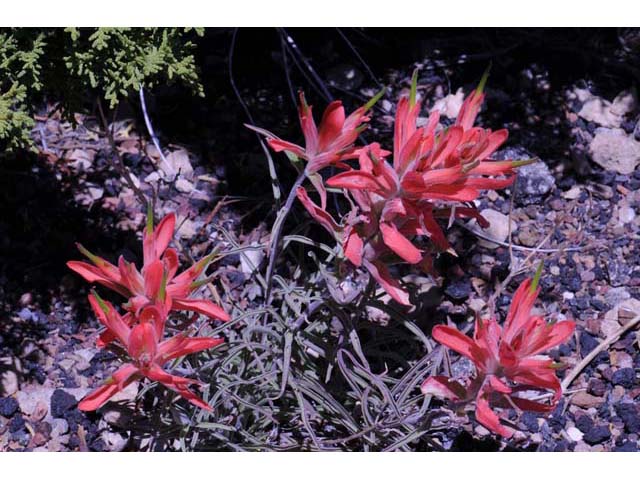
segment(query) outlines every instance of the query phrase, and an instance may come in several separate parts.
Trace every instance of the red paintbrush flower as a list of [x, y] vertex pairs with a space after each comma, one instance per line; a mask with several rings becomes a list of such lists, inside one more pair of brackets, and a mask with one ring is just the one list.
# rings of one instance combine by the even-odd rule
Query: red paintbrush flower
[[340, 162], [354, 157], [355, 148], [354, 144], [359, 134], [364, 130], [369, 119], [366, 113], [381, 96], [381, 92], [365, 105], [359, 108], [347, 117], [341, 101], [332, 101], [325, 111], [318, 128], [313, 118], [311, 106], [307, 104], [304, 94], [300, 92], [299, 118], [305, 141], [304, 147], [281, 139], [267, 130], [248, 125], [247, 127], [267, 137], [267, 142], [272, 149], [277, 152], [284, 152], [306, 161], [305, 174], [312, 182], [320, 194], [322, 207], [326, 208], [326, 193], [321, 179], [314, 175], [322, 169], [331, 165], [337, 165], [343, 168], [348, 168]]
[[[106, 328], [111, 337], [122, 345], [130, 358], [130, 362], [123, 365], [102, 385], [87, 395], [79, 404], [79, 410], [91, 411], [99, 408], [117, 393], [134, 381], [145, 377], [158, 382], [173, 390], [195, 405], [211, 411], [208, 404], [189, 389], [190, 385], [201, 383], [195, 380], [169, 374], [162, 368], [168, 361], [186, 355], [212, 348], [222, 343], [223, 339], [200, 337], [188, 338], [184, 332], [162, 341], [166, 319], [165, 313], [155, 306], [144, 306], [134, 322], [125, 317], [135, 315], [129, 312], [123, 317], [119, 314], [111, 303], [104, 301], [95, 294], [89, 296], [89, 301], [99, 320]], [[131, 322], [136, 324], [131, 327]]]
[[[513, 182], [514, 168], [528, 162], [494, 161], [488, 159], [506, 139], [506, 129], [496, 132], [472, 127], [483, 99], [482, 89], [486, 80], [486, 74], [478, 88], [466, 99], [455, 126], [438, 132], [439, 113], [433, 112], [424, 126], [416, 126], [421, 103], [417, 101], [417, 71], [412, 80], [410, 96], [399, 99], [395, 122], [393, 162], [389, 164], [384, 158], [390, 154], [375, 143], [358, 150], [358, 169], [350, 169], [334, 176], [326, 182], [329, 187], [342, 188], [358, 207], [358, 214], [351, 217], [367, 220], [351, 226], [360, 236], [361, 251], [369, 255], [358, 255], [358, 261], [353, 261], [351, 256], [346, 256], [356, 265], [365, 264], [376, 279], [382, 274], [380, 283], [393, 298], [408, 305], [408, 296], [396, 282], [389, 283], [388, 271], [380, 262], [380, 258], [391, 251], [406, 263], [422, 265], [424, 271], [431, 271], [431, 252], [419, 250], [412, 241], [417, 235], [430, 238], [433, 246], [442, 251], [450, 248], [437, 218], [475, 218], [481, 226], [486, 227], [488, 223], [470, 202], [477, 199], [482, 189], [504, 188]], [[489, 178], [497, 175], [508, 175], [504, 178]], [[369, 268], [372, 262], [376, 268]]]
[[[550, 325], [541, 316], [531, 315], [531, 310], [540, 290], [537, 286], [541, 270], [540, 267], [533, 281], [526, 279], [517, 290], [503, 327], [499, 326], [495, 318], [484, 320], [477, 317], [473, 339], [452, 327], [446, 326], [435, 326], [432, 333], [433, 338], [445, 346], [470, 359], [476, 367], [476, 377], [466, 381], [466, 385], [445, 376], [431, 376], [422, 384], [422, 392], [460, 403], [476, 401], [476, 419], [491, 431], [508, 438], [514, 433], [512, 429], [503, 425], [492, 407], [506, 407], [513, 406], [519, 409], [540, 412], [548, 412], [554, 409], [561, 395], [561, 385], [552, 360], [540, 354], [568, 340], [575, 328], [575, 321], [565, 321]], [[551, 391], [553, 395], [549, 403], [542, 403], [523, 397], [522, 393], [529, 391]]]
[[211, 260], [212, 255], [207, 256], [180, 274], [176, 275], [179, 264], [177, 250], [167, 247], [173, 237], [175, 225], [175, 214], [169, 214], [153, 229], [153, 214], [151, 210], [148, 215], [147, 226], [143, 234], [143, 266], [140, 272], [133, 263], [127, 262], [121, 255], [116, 266], [86, 250], [82, 245], [78, 245], [79, 250], [93, 263], [70, 261], [66, 265], [90, 283], [98, 283], [128, 298], [125, 308], [136, 315], [146, 306], [151, 304], [171, 310], [194, 311], [225, 322], [230, 318], [223, 309], [209, 300], [188, 298], [202, 284], [196, 281]]

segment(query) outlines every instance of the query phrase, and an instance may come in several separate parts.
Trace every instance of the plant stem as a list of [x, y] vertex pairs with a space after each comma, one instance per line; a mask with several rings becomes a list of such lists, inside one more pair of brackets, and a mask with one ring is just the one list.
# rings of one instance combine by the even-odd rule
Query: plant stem
[[271, 240], [269, 256], [269, 261], [266, 276], [266, 290], [265, 297], [266, 305], [269, 305], [271, 301], [272, 279], [278, 252], [279, 245], [281, 240], [281, 236], [285, 221], [292, 207], [296, 194], [297, 188], [301, 186], [306, 176], [305, 171], [302, 171], [297, 178], [288, 196], [284, 205], [278, 212], [271, 235]]

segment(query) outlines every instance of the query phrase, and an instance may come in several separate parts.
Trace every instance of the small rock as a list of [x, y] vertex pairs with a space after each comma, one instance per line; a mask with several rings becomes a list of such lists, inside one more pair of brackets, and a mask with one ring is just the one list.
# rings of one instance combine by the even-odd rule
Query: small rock
[[591, 449], [587, 444], [582, 441], [580, 443], [579, 441], [574, 449], [574, 452], [589, 452], [592, 450]]
[[541, 240], [539, 231], [533, 229], [529, 227], [522, 229], [518, 234], [518, 239], [521, 244], [527, 247], [535, 247]]
[[66, 419], [60, 418], [56, 418], [51, 421], [52, 429], [52, 436], [58, 436], [65, 435], [69, 430], [69, 425]]
[[197, 234], [197, 230], [196, 225], [191, 219], [187, 218], [176, 223], [180, 226], [178, 232], [181, 238], [188, 239], [193, 238]]
[[546, 195], [555, 187], [555, 179], [551, 173], [546, 163], [540, 161], [517, 168], [517, 181], [515, 201], [521, 205], [538, 204], [542, 199]]
[[479, 298], [474, 298], [469, 301], [469, 308], [474, 311], [477, 312], [481, 312], [484, 307], [486, 306], [486, 302], [483, 299]]
[[582, 415], [576, 419], [576, 426], [582, 433], [586, 433], [587, 432], [592, 428], [593, 428], [594, 424], [593, 420], [587, 415]]
[[19, 382], [18, 377], [15, 371], [9, 369], [0, 373], [0, 383], [1, 393], [6, 396], [14, 395], [19, 389]]
[[636, 442], [628, 441], [627, 441], [617, 446], [612, 449], [612, 451], [617, 452], [637, 452], [638, 450], [638, 446]]
[[635, 103], [634, 95], [630, 92], [622, 92], [611, 102], [596, 96], [590, 95], [584, 102], [581, 109], [578, 113], [579, 116], [586, 120], [597, 124], [603, 127], [617, 128], [621, 126], [625, 115], [629, 112], [633, 110]]
[[78, 402], [74, 396], [61, 389], [56, 389], [53, 393], [51, 399], [51, 415], [55, 418], [60, 418], [64, 417], [65, 413], [76, 406]]
[[189, 193], [193, 191], [194, 189], [194, 184], [189, 181], [183, 178], [179, 178], [175, 183], [174, 185], [176, 189], [180, 192], [185, 193]]
[[625, 428], [629, 433], [640, 433], [640, 415], [637, 408], [635, 404], [631, 403], [620, 403], [615, 406], [616, 413], [622, 420], [624, 422]]
[[[611, 310], [605, 314], [605, 317], [600, 324], [600, 331], [605, 338], [609, 337], [611, 335], [616, 332], [620, 329], [620, 325], [617, 319], [617, 309], [613, 309], [615, 310]], [[615, 318], [610, 318], [613, 316]]]
[[459, 303], [464, 301], [469, 298], [471, 291], [471, 285], [468, 281], [464, 280], [455, 280], [446, 287], [444, 292], [446, 296], [455, 302]]
[[582, 391], [575, 394], [571, 399], [571, 404], [584, 408], [597, 407], [603, 404], [606, 401], [602, 398], [594, 396]]
[[636, 216], [635, 210], [629, 206], [621, 206], [618, 211], [618, 217], [621, 224], [625, 224], [633, 222]]
[[18, 402], [12, 397], [2, 397], [0, 400], [0, 415], [8, 418], [13, 416], [19, 408]]
[[605, 300], [609, 306], [614, 307], [626, 300], [631, 298], [631, 296], [627, 289], [623, 287], [615, 287], [617, 288], [612, 288], [608, 290], [605, 294]]
[[18, 414], [13, 417], [9, 423], [9, 432], [14, 433], [24, 428], [25, 426], [25, 421], [22, 415]]
[[255, 271], [260, 268], [261, 264], [265, 257], [265, 253], [258, 243], [254, 242], [250, 245], [257, 247], [254, 249], [249, 249], [241, 254], [240, 269], [244, 274], [249, 275]]
[[460, 87], [455, 94], [449, 94], [443, 98], [435, 101], [434, 105], [430, 111], [439, 111], [441, 115], [445, 116], [452, 119], [456, 118], [461, 108], [464, 98], [464, 92]]
[[562, 193], [562, 197], [569, 200], [573, 200], [577, 199], [580, 195], [583, 189], [579, 186], [574, 186], [569, 190], [565, 192]]
[[633, 369], [633, 358], [627, 353], [623, 351], [612, 350], [609, 354], [610, 356], [610, 360], [612, 365], [617, 367], [621, 369]]
[[582, 440], [584, 435], [581, 431], [574, 427], [569, 427], [566, 431], [567, 434], [569, 438], [573, 441], [578, 442]]
[[614, 129], [598, 128], [589, 148], [593, 161], [606, 170], [613, 171], [625, 175], [629, 175], [633, 173], [640, 161], [640, 142], [636, 141], [632, 136], [628, 135], [621, 129]]
[[[489, 226], [485, 229], [480, 229], [477, 225], [471, 228], [476, 228], [485, 235], [500, 242], [504, 242], [507, 240], [509, 232], [509, 217], [493, 209], [485, 209], [481, 211], [481, 215], [489, 222]], [[495, 243], [481, 239], [480, 238], [479, 243], [486, 248], [491, 249], [499, 248], [499, 245]], [[511, 232], [515, 231], [517, 227], [516, 223], [512, 219], [511, 224]], [[472, 225], [476, 220], [469, 224]]]
[[593, 378], [589, 380], [588, 388], [587, 392], [598, 397], [602, 397], [606, 393], [607, 389], [605, 382], [597, 378]]
[[183, 149], [173, 151], [166, 155], [166, 163], [159, 159], [159, 166], [168, 179], [173, 179], [178, 174], [188, 179], [193, 177], [193, 168], [190, 161], [188, 152]]
[[597, 425], [592, 427], [588, 432], [584, 434], [584, 441], [589, 444], [593, 445], [601, 443], [607, 440], [611, 437], [611, 433], [607, 425]]
[[580, 332], [580, 342], [581, 352], [583, 356], [589, 353], [599, 345], [598, 340], [591, 335], [585, 331]]
[[102, 431], [101, 438], [107, 451], [120, 452], [124, 450], [128, 442], [128, 438], [117, 432], [109, 431]]
[[614, 373], [612, 379], [612, 383], [615, 385], [619, 385], [626, 388], [632, 388], [636, 380], [635, 368], [621, 368]]

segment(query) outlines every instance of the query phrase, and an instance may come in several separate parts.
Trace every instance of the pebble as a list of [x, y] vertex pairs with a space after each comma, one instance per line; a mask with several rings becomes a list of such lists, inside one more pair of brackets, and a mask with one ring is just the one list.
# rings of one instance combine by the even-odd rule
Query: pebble
[[614, 372], [612, 379], [612, 383], [615, 385], [619, 385], [626, 388], [632, 388], [636, 380], [635, 368], [622, 368]]
[[640, 162], [640, 142], [636, 141], [631, 135], [627, 135], [624, 130], [617, 128], [610, 129], [606, 128], [599, 128], [595, 130], [595, 135], [589, 146], [589, 150], [591, 155], [592, 160], [606, 170], [613, 171], [625, 175], [631, 175]]
[[446, 296], [455, 302], [461, 302], [469, 298], [471, 291], [471, 285], [468, 281], [464, 280], [455, 280], [446, 287], [444, 292]]
[[0, 374], [1, 379], [0, 384], [4, 395], [9, 396], [15, 394], [19, 389], [19, 383], [17, 374], [12, 370], [6, 370]]
[[582, 440], [584, 435], [583, 434], [580, 430], [574, 427], [569, 427], [566, 431], [567, 434], [569, 438], [573, 441], [578, 442]]
[[585, 433], [583, 438], [586, 443], [593, 445], [601, 443], [607, 440], [611, 437], [611, 433], [609, 427], [605, 425], [594, 425], [589, 431]]
[[76, 406], [78, 402], [74, 396], [61, 389], [56, 389], [53, 393], [51, 397], [51, 415], [55, 418], [60, 418], [64, 416], [66, 412]]
[[637, 452], [638, 450], [638, 446], [636, 442], [628, 441], [626, 441], [620, 445], [613, 448], [612, 451], [617, 452]]
[[593, 420], [587, 415], [580, 415], [582, 416], [578, 417], [575, 423], [577, 428], [583, 433], [584, 433], [588, 432], [592, 427], [593, 429], [594, 424]]
[[608, 290], [605, 294], [605, 301], [612, 307], [616, 306], [625, 300], [632, 298], [630, 294], [625, 287], [616, 287], [616, 288], [612, 288]]
[[15, 398], [11, 397], [2, 397], [0, 400], [0, 415], [8, 418], [13, 416], [19, 408], [19, 405]]
[[516, 194], [515, 201], [520, 205], [527, 205], [540, 203], [544, 196], [548, 194], [555, 186], [555, 179], [545, 162], [540, 161], [518, 168]]
[[60, 418], [56, 418], [51, 421], [52, 429], [52, 436], [58, 436], [65, 435], [69, 430], [69, 425], [66, 419]]
[[571, 399], [571, 404], [584, 408], [595, 407], [599, 406], [603, 404], [605, 400], [601, 397], [597, 397], [581, 391], [575, 394]]
[[175, 183], [175, 188], [180, 192], [185, 193], [189, 193], [193, 191], [194, 187], [193, 183], [183, 178], [179, 178]]
[[[500, 242], [506, 242], [509, 232], [509, 217], [493, 209], [485, 209], [480, 212], [483, 217], [489, 222], [489, 226], [485, 229], [480, 229], [477, 227], [483, 234]], [[500, 246], [496, 243], [480, 239], [479, 244], [489, 249], [495, 249]], [[516, 230], [517, 224], [513, 221], [511, 221], [511, 228], [512, 232]]]
[[640, 433], [640, 414], [638, 413], [638, 409], [635, 404], [631, 403], [620, 403], [615, 406], [616, 414], [621, 418], [624, 423], [625, 428], [627, 432], [632, 433]]

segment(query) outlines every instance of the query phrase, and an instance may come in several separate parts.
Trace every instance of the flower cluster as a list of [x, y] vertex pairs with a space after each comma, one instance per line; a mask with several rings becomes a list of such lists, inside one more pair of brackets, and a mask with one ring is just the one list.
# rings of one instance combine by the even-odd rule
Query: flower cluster
[[[543, 317], [531, 314], [531, 310], [539, 294], [538, 280], [540, 273], [539, 269], [535, 278], [525, 280], [516, 291], [506, 319], [502, 328], [494, 318], [486, 319], [476, 318], [474, 337], [470, 338], [455, 328], [441, 325], [434, 327], [432, 337], [445, 346], [470, 359], [475, 364], [476, 372], [474, 377], [460, 382], [445, 376], [431, 376], [422, 385], [422, 393], [440, 397], [461, 405], [475, 401], [476, 419], [491, 431], [508, 438], [514, 431], [500, 422], [500, 417], [491, 407], [515, 407], [519, 409], [537, 412], [548, 412], [554, 409], [562, 393], [561, 385], [556, 375], [556, 366], [550, 358], [541, 354], [567, 340], [574, 332], [575, 322], [567, 320], [554, 324], [548, 324]], [[541, 403], [529, 395], [535, 393], [551, 393], [549, 402]]]
[[140, 270], [133, 264], [120, 257], [116, 266], [93, 254], [79, 244], [78, 249], [92, 262], [72, 261], [67, 263], [68, 267], [89, 282], [100, 284], [124, 296], [127, 300], [123, 305], [126, 314], [121, 315], [113, 304], [101, 299], [95, 291], [89, 295], [89, 302], [98, 319], [105, 329], [98, 338], [97, 345], [103, 348], [114, 342], [124, 349], [130, 360], [122, 366], [101, 386], [85, 397], [79, 404], [79, 409], [88, 411], [98, 409], [114, 395], [132, 382], [143, 377], [160, 382], [197, 406], [208, 409], [208, 405], [189, 389], [190, 385], [200, 383], [194, 380], [169, 374], [162, 368], [168, 361], [186, 355], [211, 348], [221, 343], [222, 339], [203, 337], [191, 337], [184, 331], [165, 339], [167, 319], [171, 311], [190, 311], [203, 314], [211, 318], [226, 321], [230, 318], [223, 309], [209, 300], [188, 298], [202, 283], [198, 279], [212, 258], [208, 256], [176, 276], [179, 264], [177, 250], [168, 247], [175, 229], [175, 214], [169, 214], [153, 229], [153, 212], [150, 210], [143, 236], [143, 266]]
[[[486, 76], [464, 102], [454, 125], [443, 129], [439, 122], [439, 112], [433, 111], [424, 125], [418, 127], [421, 104], [417, 99], [417, 75], [414, 74], [410, 95], [400, 98], [396, 112], [392, 163], [385, 160], [391, 153], [375, 142], [358, 149], [353, 144], [369, 119], [366, 114], [371, 102], [347, 117], [341, 104], [337, 101], [329, 105], [318, 129], [311, 116], [311, 109], [301, 96], [300, 119], [306, 142], [305, 148], [284, 141], [264, 130], [256, 129], [268, 137], [268, 143], [273, 149], [303, 158], [308, 162], [306, 172], [320, 196], [320, 204], [313, 203], [304, 187], [297, 188], [296, 194], [312, 217], [327, 229], [341, 245], [346, 258], [357, 267], [364, 266], [393, 299], [402, 304], [409, 305], [409, 295], [390, 274], [388, 264], [398, 258], [405, 262], [419, 266], [425, 272], [431, 272], [433, 250], [442, 251], [451, 249], [437, 219], [475, 218], [483, 228], [489, 225], [471, 202], [477, 199], [481, 190], [505, 188], [514, 181], [514, 169], [528, 161], [492, 161], [491, 156], [506, 141], [508, 133], [505, 129], [494, 131], [473, 126], [484, 99], [483, 89]], [[344, 171], [326, 180], [326, 187], [341, 188], [353, 208], [337, 223], [326, 209], [326, 188], [317, 172], [330, 164]], [[412, 241], [419, 236], [427, 237], [431, 240], [429, 248], [421, 251]], [[357, 158], [358, 168], [353, 168], [344, 161]]]

